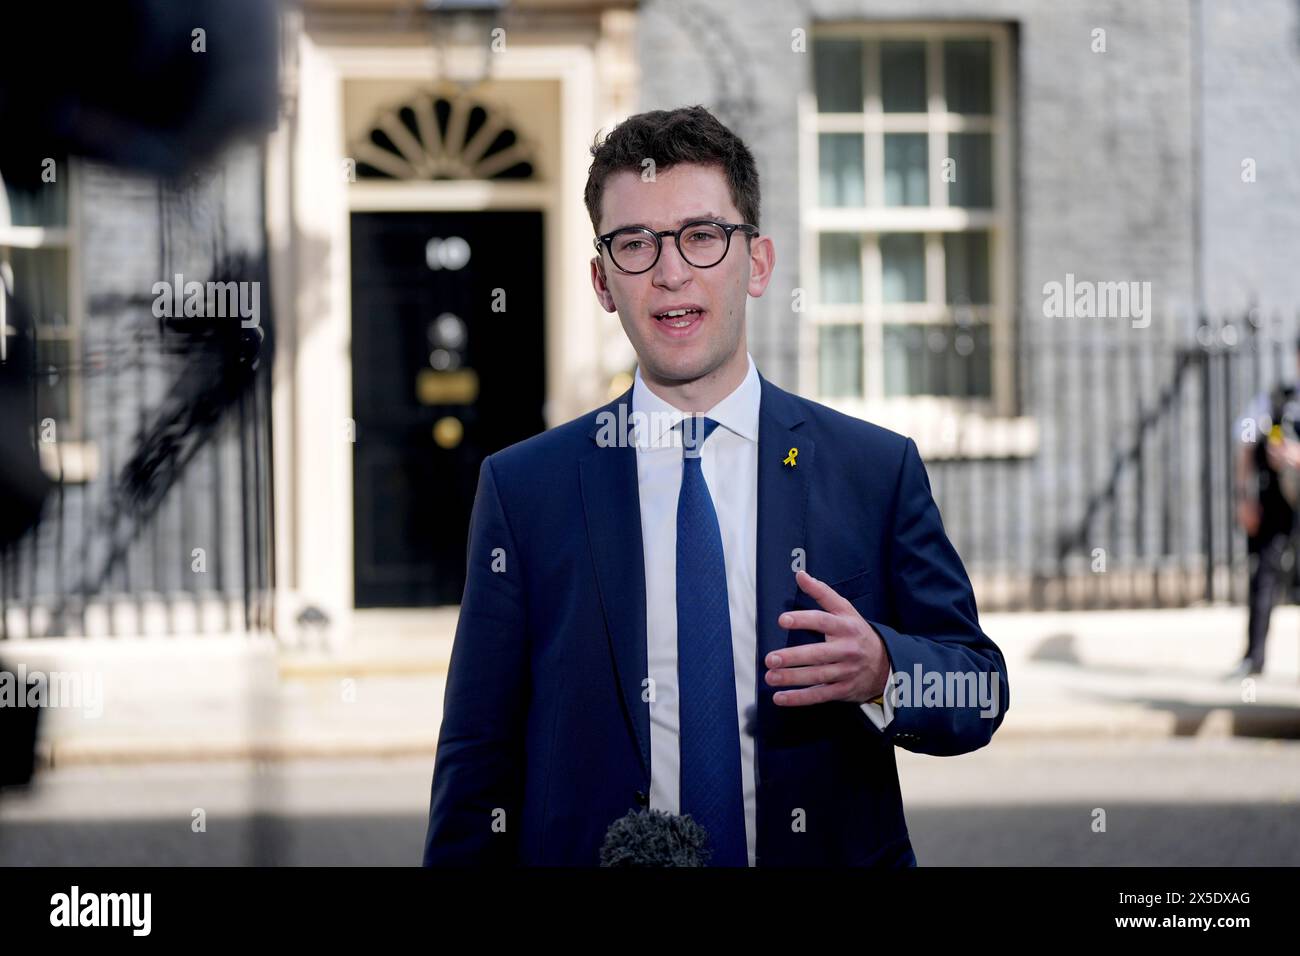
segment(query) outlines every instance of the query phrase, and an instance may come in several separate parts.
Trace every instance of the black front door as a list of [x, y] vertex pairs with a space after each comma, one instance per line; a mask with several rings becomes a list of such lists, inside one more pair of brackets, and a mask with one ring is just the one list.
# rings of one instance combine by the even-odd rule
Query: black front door
[[459, 603], [463, 592], [468, 523], [480, 465], [486, 455], [543, 430], [544, 373], [543, 234], [541, 212], [488, 212], [440, 213], [354, 213], [351, 218], [352, 360], [354, 467], [355, 602], [358, 607], [410, 607]]

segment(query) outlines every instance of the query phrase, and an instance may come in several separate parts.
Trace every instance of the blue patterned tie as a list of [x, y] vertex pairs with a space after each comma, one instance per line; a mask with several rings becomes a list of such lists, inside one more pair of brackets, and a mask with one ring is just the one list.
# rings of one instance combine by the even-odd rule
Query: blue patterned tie
[[682, 421], [683, 468], [677, 515], [676, 582], [680, 738], [680, 787], [681, 814], [689, 814], [710, 835], [711, 866], [748, 866], [742, 785], [742, 770], [727, 585], [722, 540], [717, 516], [701, 468], [701, 448], [719, 422], [693, 415]]

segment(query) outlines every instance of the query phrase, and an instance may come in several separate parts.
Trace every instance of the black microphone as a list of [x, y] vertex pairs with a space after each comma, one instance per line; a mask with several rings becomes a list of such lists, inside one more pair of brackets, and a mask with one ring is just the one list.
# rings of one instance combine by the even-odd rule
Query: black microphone
[[642, 809], [628, 813], [608, 827], [600, 853], [600, 867], [704, 867], [712, 854], [708, 847], [708, 833], [690, 816], [679, 816], [655, 809]]

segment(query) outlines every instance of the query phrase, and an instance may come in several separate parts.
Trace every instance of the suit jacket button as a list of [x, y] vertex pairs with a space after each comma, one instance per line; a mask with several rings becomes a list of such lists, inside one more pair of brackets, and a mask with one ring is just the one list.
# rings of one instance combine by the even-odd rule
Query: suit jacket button
[[638, 790], [636, 793], [636, 802], [642, 806], [648, 806], [648, 796], [642, 791]]

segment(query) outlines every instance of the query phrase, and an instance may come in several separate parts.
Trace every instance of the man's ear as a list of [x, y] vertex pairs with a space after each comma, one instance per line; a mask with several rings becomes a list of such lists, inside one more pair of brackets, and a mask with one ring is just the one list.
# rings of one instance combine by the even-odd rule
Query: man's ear
[[753, 297], [761, 297], [772, 278], [775, 262], [775, 248], [773, 240], [768, 235], [759, 235], [751, 239], [749, 252], [751, 272], [747, 288], [748, 294]]
[[608, 287], [600, 256], [596, 256], [591, 259], [591, 279], [598, 301], [607, 312], [612, 313], [616, 311], [616, 306]]

